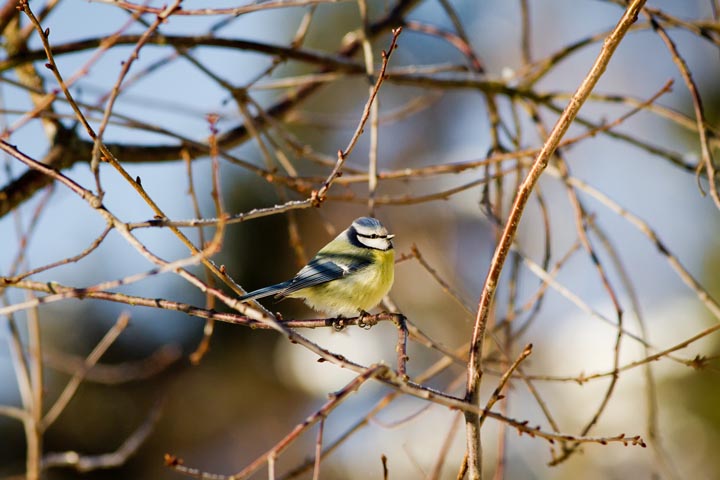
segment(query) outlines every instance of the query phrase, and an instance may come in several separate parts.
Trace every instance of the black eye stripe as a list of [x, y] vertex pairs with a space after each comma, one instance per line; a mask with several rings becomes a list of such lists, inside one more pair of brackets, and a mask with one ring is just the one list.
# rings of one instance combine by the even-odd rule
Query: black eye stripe
[[[353, 246], [364, 249], [371, 249], [385, 251], [389, 250], [393, 248], [392, 241], [393, 236], [387, 233], [383, 234], [372, 233], [372, 228], [370, 232], [364, 233], [359, 232], [353, 224], [347, 231], [346, 236], [346, 240]], [[376, 239], [382, 239], [382, 242], [373, 242], [371, 241]]]

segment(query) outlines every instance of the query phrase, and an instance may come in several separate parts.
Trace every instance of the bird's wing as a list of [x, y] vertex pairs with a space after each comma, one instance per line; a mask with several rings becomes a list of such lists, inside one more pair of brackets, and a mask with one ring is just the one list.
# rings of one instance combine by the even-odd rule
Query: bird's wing
[[280, 292], [286, 289], [291, 282], [287, 281], [278, 284], [262, 288], [249, 293], [239, 298], [239, 301], [245, 301], [254, 300], [278, 294]]
[[341, 254], [326, 254], [319, 258], [317, 257], [312, 260], [291, 280], [287, 282], [288, 286], [276, 295], [282, 297], [287, 296], [302, 289], [318, 285], [342, 278], [365, 268], [370, 265], [372, 260], [355, 255]]

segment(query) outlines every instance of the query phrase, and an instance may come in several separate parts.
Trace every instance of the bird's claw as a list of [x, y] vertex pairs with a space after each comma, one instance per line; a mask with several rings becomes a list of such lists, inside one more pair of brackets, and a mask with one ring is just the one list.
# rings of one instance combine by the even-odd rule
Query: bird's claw
[[368, 330], [377, 323], [377, 319], [367, 312], [363, 310], [361, 310], [357, 321], [357, 325], [361, 328]]
[[339, 316], [339, 317], [331, 319], [331, 323], [335, 331], [339, 332], [345, 329], [347, 325], [346, 323], [346, 319], [343, 317]]

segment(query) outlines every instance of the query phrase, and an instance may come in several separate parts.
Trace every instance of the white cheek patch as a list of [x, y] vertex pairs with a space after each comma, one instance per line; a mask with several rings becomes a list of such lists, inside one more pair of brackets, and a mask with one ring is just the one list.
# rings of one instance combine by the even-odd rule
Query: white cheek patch
[[370, 248], [382, 250], [387, 250], [390, 246], [390, 241], [386, 238], [376, 237], [378, 238], [372, 238], [368, 237], [358, 236], [358, 241], [364, 245]]

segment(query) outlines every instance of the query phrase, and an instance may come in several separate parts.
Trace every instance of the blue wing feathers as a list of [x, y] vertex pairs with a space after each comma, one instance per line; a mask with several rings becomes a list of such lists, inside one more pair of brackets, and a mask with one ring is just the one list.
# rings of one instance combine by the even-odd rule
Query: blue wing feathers
[[290, 285], [291, 281], [287, 281], [278, 284], [262, 288], [249, 293], [239, 298], [239, 301], [246, 301], [258, 299], [277, 294], [285, 289]]
[[241, 301], [253, 300], [270, 296], [285, 297], [303, 289], [323, 284], [346, 276], [361, 270], [371, 264], [373, 260], [355, 255], [326, 253], [313, 259], [290, 280], [285, 282], [263, 288], [249, 293], [239, 299]]
[[345, 269], [330, 259], [314, 259], [306, 266], [291, 280], [289, 285], [279, 295], [286, 296], [296, 292], [302, 289], [318, 285], [341, 278], [347, 274]]

